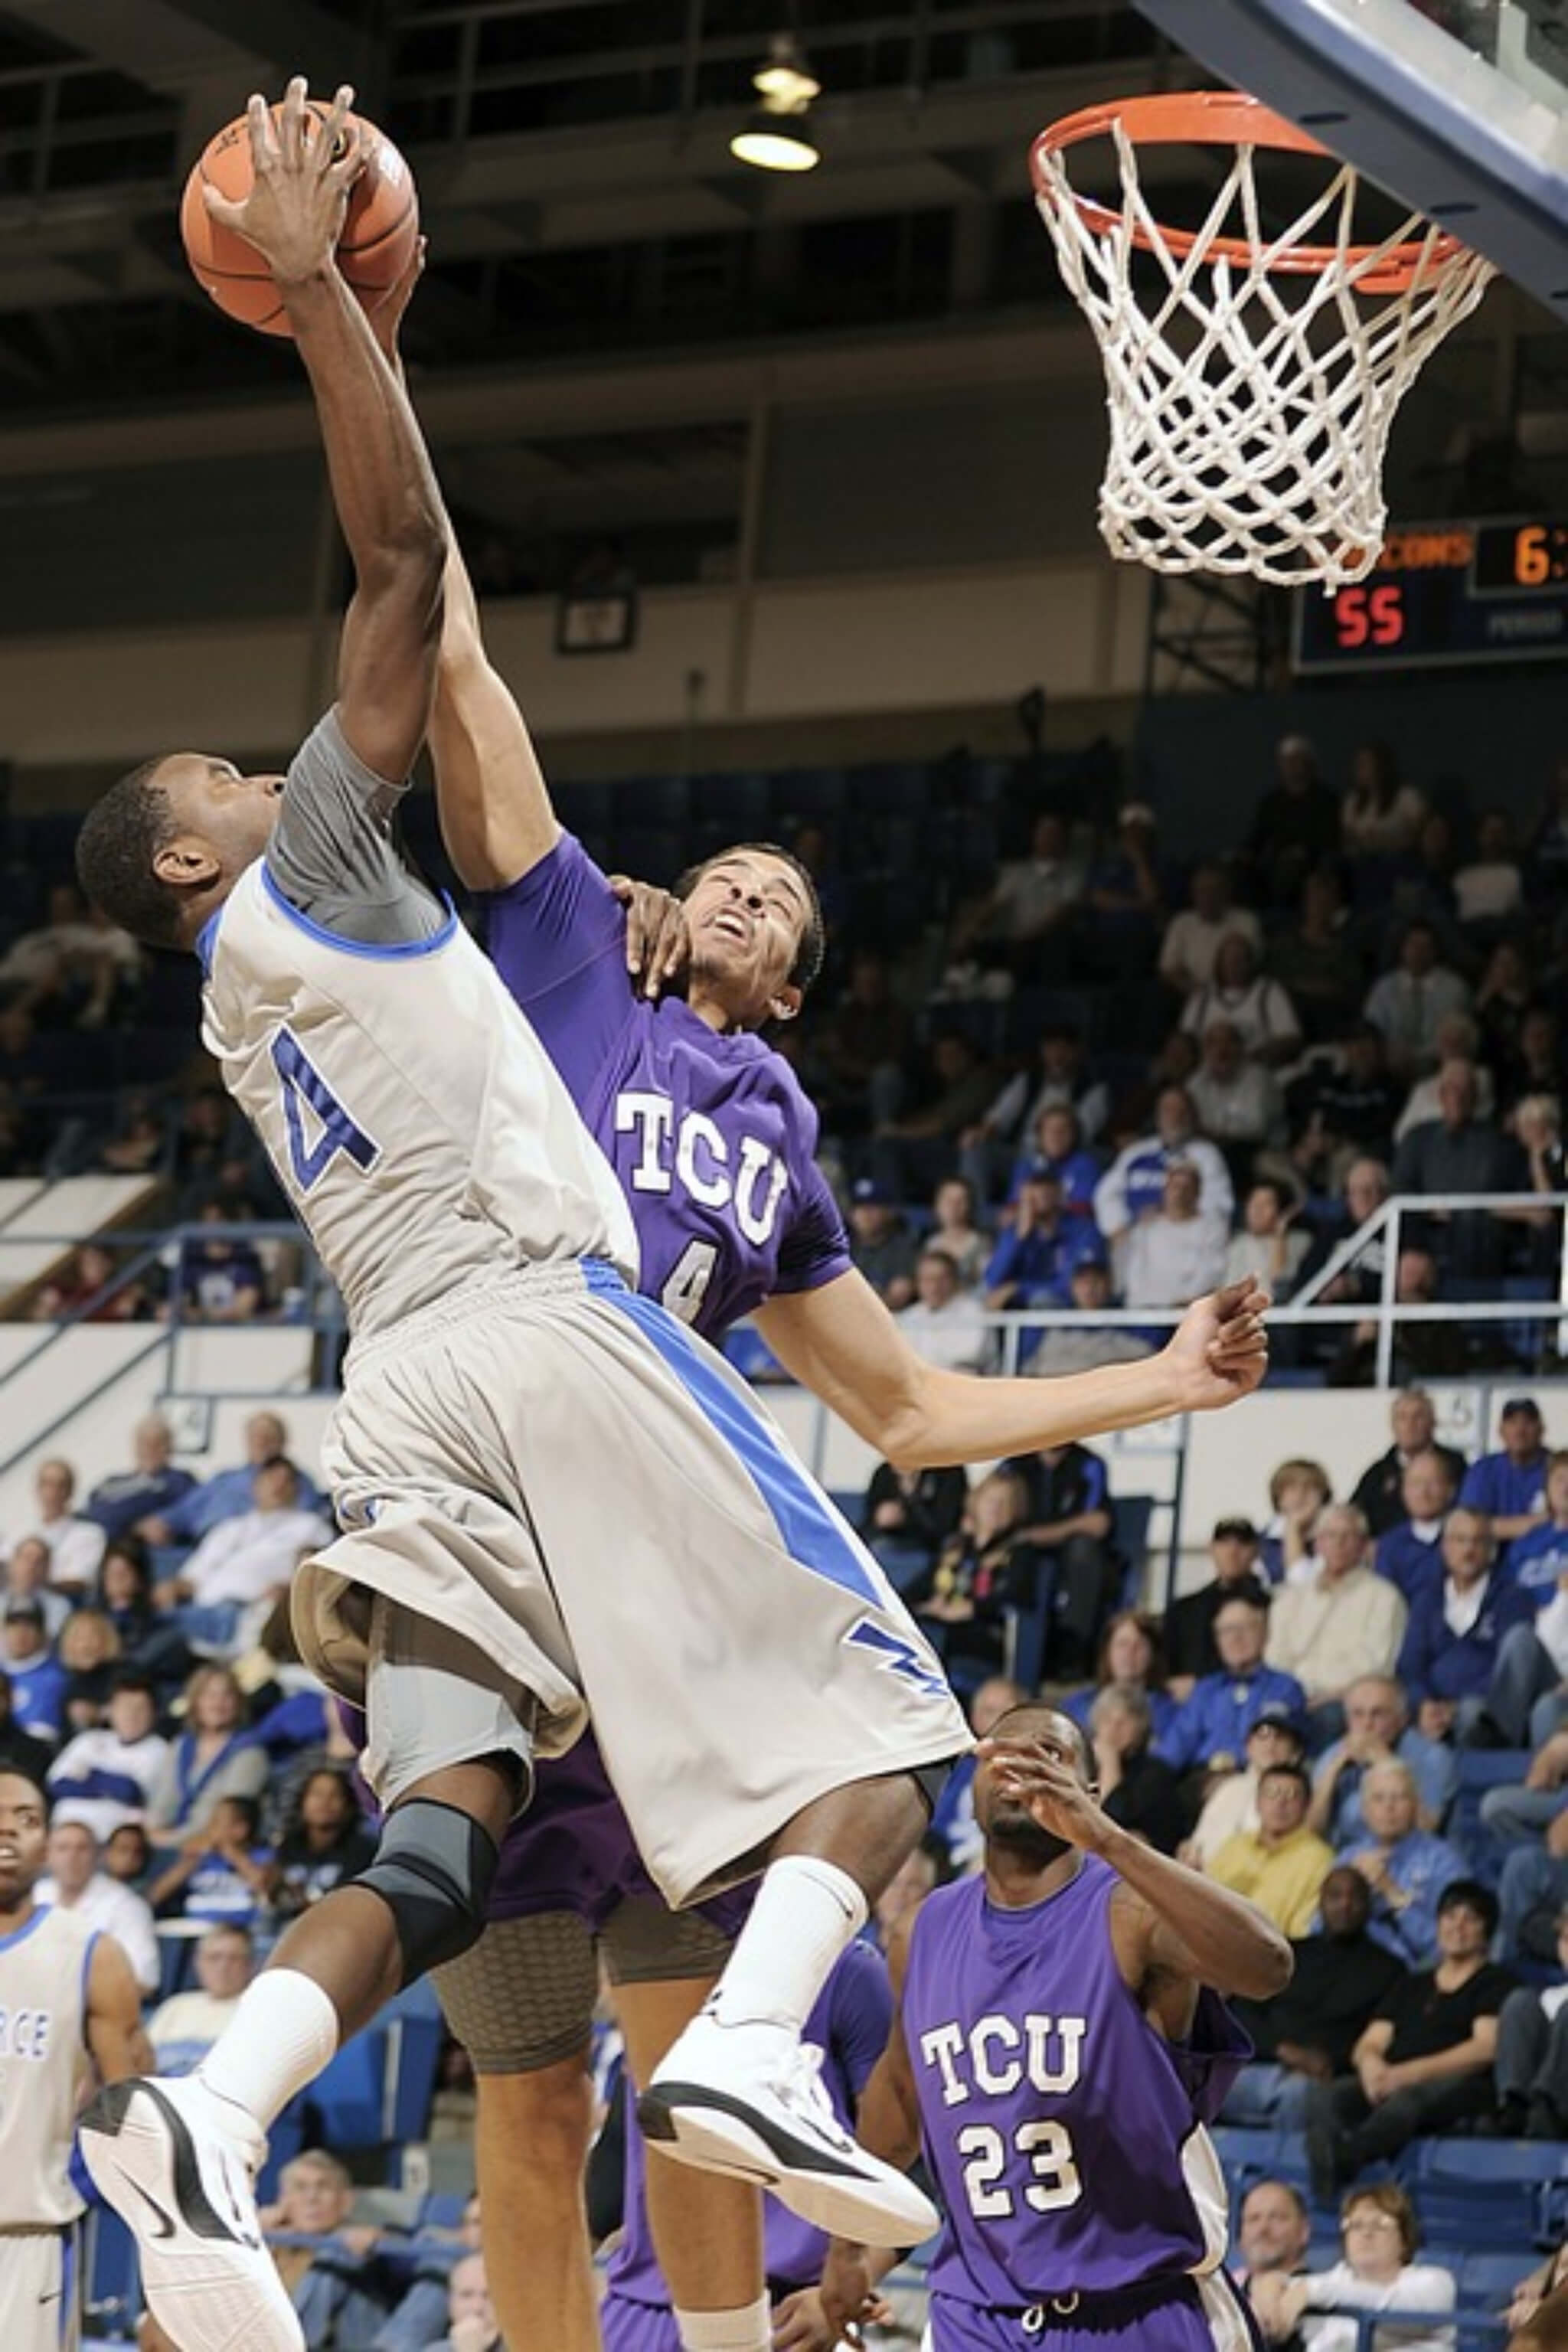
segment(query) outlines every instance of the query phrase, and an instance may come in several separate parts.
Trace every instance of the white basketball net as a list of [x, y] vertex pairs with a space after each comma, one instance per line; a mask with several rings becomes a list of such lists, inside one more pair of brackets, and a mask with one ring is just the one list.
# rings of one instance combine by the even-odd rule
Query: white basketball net
[[[1493, 268], [1415, 215], [1361, 257], [1352, 257], [1358, 174], [1348, 164], [1283, 233], [1268, 236], [1260, 225], [1252, 145], [1243, 145], [1188, 253], [1173, 253], [1140, 186], [1137, 147], [1121, 122], [1112, 123], [1124, 196], [1121, 221], [1096, 227], [1082, 217], [1068, 175], [1068, 153], [1041, 151], [1039, 202], [1066, 282], [1094, 328], [1104, 359], [1112, 441], [1100, 502], [1100, 530], [1112, 553], [1167, 572], [1244, 573], [1287, 586], [1318, 579], [1329, 589], [1365, 576], [1375, 562], [1387, 525], [1381, 479], [1385, 444], [1399, 400], [1440, 340], [1480, 301]], [[1405, 291], [1366, 292], [1400, 247], [1422, 248]], [[1274, 273], [1289, 248], [1307, 244], [1332, 247], [1334, 257], [1319, 273]], [[1152, 299], [1131, 282], [1135, 255], [1142, 249], [1163, 282]], [[1214, 239], [1229, 236], [1249, 242], [1248, 264], [1212, 254]]]

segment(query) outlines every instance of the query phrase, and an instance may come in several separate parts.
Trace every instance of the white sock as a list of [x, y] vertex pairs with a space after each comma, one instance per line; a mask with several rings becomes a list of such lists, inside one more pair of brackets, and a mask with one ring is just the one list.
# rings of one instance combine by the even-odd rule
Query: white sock
[[722, 2026], [770, 2022], [797, 2039], [835, 1962], [867, 1921], [867, 1898], [854, 1879], [831, 1863], [814, 1857], [790, 1855], [772, 1864], [764, 1874], [753, 1906], [708, 2007], [709, 2012]]
[[769, 2297], [765, 2292], [752, 2305], [738, 2309], [695, 2313], [675, 2308], [674, 2315], [683, 2352], [770, 2352], [772, 2338], [772, 2314]]
[[289, 2102], [320, 2074], [336, 2052], [341, 2039], [338, 2014], [324, 1989], [299, 1970], [282, 1967], [262, 1971], [241, 1996], [237, 2012], [196, 2072], [210, 2092], [242, 2107], [265, 2131]]

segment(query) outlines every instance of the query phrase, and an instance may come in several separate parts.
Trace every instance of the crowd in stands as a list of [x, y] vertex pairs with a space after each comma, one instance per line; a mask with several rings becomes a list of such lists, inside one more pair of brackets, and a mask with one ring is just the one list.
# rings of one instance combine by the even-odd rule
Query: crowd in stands
[[[1291, 738], [1246, 841], [1184, 873], [1164, 851], [1152, 811], [1026, 772], [965, 813], [967, 851], [922, 899], [895, 819], [791, 835], [820, 882], [832, 935], [828, 971], [803, 1021], [778, 1038], [823, 1111], [823, 1155], [843, 1195], [856, 1263], [932, 1361], [984, 1373], [1000, 1361], [993, 1310], [1077, 1309], [1073, 1323], [1013, 1332], [1013, 1361], [1046, 1376], [1149, 1351], [1163, 1328], [1103, 1325], [1112, 1306], [1164, 1315], [1222, 1279], [1255, 1272], [1282, 1298], [1332, 1265], [1324, 1301], [1370, 1309], [1385, 1281], [1384, 1241], [1341, 1248], [1391, 1192], [1516, 1194], [1517, 1210], [1436, 1212], [1406, 1228], [1393, 1281], [1403, 1304], [1557, 1297], [1561, 1135], [1568, 951], [1555, 885], [1568, 873], [1568, 765], [1525, 845], [1497, 812], [1430, 804], [1382, 747], [1368, 747], [1341, 793]], [[1225, 2121], [1297, 2136], [1300, 2178], [1254, 2187], [1241, 2215], [1240, 2260], [1268, 2341], [1349, 2352], [1358, 2308], [1434, 2314], [1400, 2343], [1446, 2347], [1454, 2278], [1420, 2255], [1415, 2210], [1391, 2168], [1436, 2133], [1552, 2142], [1568, 2136], [1568, 1454], [1551, 1453], [1531, 1397], [1508, 1399], [1494, 1449], [1473, 1461], [1440, 1441], [1422, 1378], [1550, 1366], [1555, 1323], [1403, 1323], [1390, 1444], [1342, 1497], [1317, 1463], [1287, 1461], [1214, 1527], [1211, 1576], [1156, 1616], [1132, 1603], [1103, 1461], [1080, 1444], [1001, 1465], [987, 1475], [878, 1469], [861, 1524], [984, 1729], [1014, 1696], [1020, 1655], [1082, 1727], [1112, 1816], [1263, 1906], [1295, 1946], [1293, 1985], [1245, 2016], [1255, 2046]], [[126, 1467], [80, 1496], [68, 1462], [44, 1462], [26, 1523], [0, 1532], [0, 1758], [47, 1773], [55, 1797], [47, 1894], [121, 1938], [145, 1992], [161, 2065], [195, 2065], [280, 1927], [371, 1856], [374, 1832], [349, 1735], [294, 1654], [282, 1601], [293, 1565], [326, 1539], [325, 1507], [276, 1413], [254, 1414], [242, 1461], [198, 1479], [155, 1414], [128, 1434]], [[88, 1241], [31, 1297], [37, 1318], [247, 1320], [294, 1312], [295, 1247], [232, 1230], [285, 1213], [272, 1177], [201, 1059], [142, 1045], [189, 995], [62, 890], [0, 952], [0, 1173], [145, 1175], [186, 1235], [160, 1256]], [[486, 2352], [497, 2341], [472, 2225], [367, 2235], [350, 2221], [350, 2181], [331, 2157], [306, 2150], [286, 2170], [268, 2221], [313, 2347]], [[1371, 1322], [1281, 1332], [1275, 1357], [1293, 1379], [1364, 1384], [1376, 1360]], [[979, 1846], [962, 1771], [879, 1926], [937, 1877], [975, 1867]], [[59, 1084], [121, 1036], [153, 1076], [111, 1091]], [[1312, 2221], [1342, 2196], [1341, 2247], [1319, 2261]], [[1521, 2328], [1557, 2284], [1552, 2272], [1514, 2305]]]
[[[1314, 1278], [1390, 1193], [1517, 1193], [1517, 1212], [1436, 1211], [1403, 1225], [1395, 1295], [1406, 1306], [1554, 1298], [1561, 1218], [1529, 1202], [1561, 1187], [1568, 944], [1560, 912], [1564, 794], [1554, 778], [1532, 828], [1405, 778], [1387, 746], [1364, 746], [1338, 789], [1295, 736], [1233, 853], [1184, 866], [1144, 802], [1114, 803], [1114, 778], [1102, 761], [797, 774], [773, 778], [765, 818], [815, 871], [828, 922], [828, 966], [800, 1021], [775, 1036], [822, 1110], [823, 1155], [849, 1211], [857, 1260], [923, 1352], [946, 1364], [990, 1370], [998, 1351], [981, 1310], [1078, 1309], [1077, 1329], [1024, 1333], [1019, 1353], [1043, 1373], [1148, 1348], [1161, 1327], [1094, 1329], [1091, 1318], [1113, 1306], [1166, 1313], [1226, 1275], [1258, 1271], [1282, 1300]], [[63, 884], [0, 950], [0, 1172], [111, 1171], [156, 1179], [172, 1222], [212, 1224], [147, 1265], [91, 1242], [33, 1297], [39, 1318], [243, 1319], [300, 1312], [299, 1265], [289, 1244], [233, 1231], [287, 1214], [269, 1170], [191, 1043], [193, 977], [99, 922]], [[1547, 1362], [1553, 1325], [1519, 1314], [1506, 1320], [1426, 1320], [1399, 1327], [1396, 1375], [1406, 1380]], [[712, 841], [711, 793], [660, 785], [661, 814], [690, 809], [689, 827], [638, 825], [634, 800], [611, 796], [631, 832], [579, 824], [606, 861], [640, 849], [661, 880]], [[1371, 1327], [1350, 1321], [1282, 1334], [1276, 1362], [1298, 1380], [1364, 1384], [1374, 1364]], [[1382, 1237], [1334, 1266], [1320, 1304], [1371, 1304], [1382, 1292]], [[119, 1088], [82, 1092], [82, 1060], [120, 1037], [131, 1066]]]
[[[1505, 1400], [1494, 1447], [1472, 1460], [1438, 1442], [1430, 1397], [1415, 1388], [1392, 1398], [1391, 1441], [1339, 1501], [1321, 1465], [1302, 1458], [1275, 1465], [1261, 1524], [1237, 1511], [1215, 1525], [1209, 1574], [1159, 1615], [1129, 1604], [1103, 1461], [1073, 1444], [977, 1475], [878, 1468], [864, 1496], [862, 1529], [941, 1651], [982, 1732], [1014, 1698], [1019, 1622], [1039, 1622], [1041, 1678], [1083, 1730], [1112, 1818], [1258, 1903], [1294, 1944], [1295, 1979], [1273, 2001], [1241, 2006], [1256, 2052], [1226, 2107], [1225, 2125], [1290, 2133], [1301, 2154], [1300, 2188], [1322, 2211], [1346, 2192], [1342, 2261], [1264, 2291], [1258, 2315], [1273, 2341], [1333, 2346], [1317, 2325], [1368, 2296], [1399, 2311], [1447, 2308], [1415, 2255], [1414, 2222], [1387, 2168], [1436, 2134], [1556, 2142], [1568, 2134], [1568, 1453], [1551, 1452], [1532, 1398]], [[196, 2064], [258, 1960], [289, 1917], [370, 1860], [374, 1829], [347, 1730], [295, 1655], [281, 1602], [294, 1562], [325, 1538], [321, 1500], [273, 1412], [247, 1422], [243, 1460], [201, 1479], [175, 1461], [169, 1427], [152, 1414], [130, 1433], [128, 1465], [79, 1500], [68, 1463], [40, 1464], [29, 1520], [0, 1536], [0, 1758], [46, 1773], [54, 1801], [45, 1900], [75, 1908], [121, 1941], [145, 1993], [161, 2065]], [[279, 2251], [300, 2254], [300, 2307], [325, 2315], [311, 2345], [395, 2347], [447, 2339], [380, 2334], [423, 2256], [401, 2242], [357, 2247], [309, 2200], [347, 2193], [329, 2161], [312, 2187], [285, 2176]], [[925, 1849], [879, 1909], [881, 1931], [936, 1878], [974, 1868], [979, 1847], [963, 1770], [945, 1796]]]

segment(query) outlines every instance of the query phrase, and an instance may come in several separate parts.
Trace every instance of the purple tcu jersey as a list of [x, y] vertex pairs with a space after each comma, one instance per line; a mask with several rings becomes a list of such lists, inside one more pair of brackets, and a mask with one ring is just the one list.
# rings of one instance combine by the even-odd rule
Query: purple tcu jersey
[[[784, 1061], [754, 1036], [718, 1034], [677, 1000], [651, 1004], [638, 993], [625, 965], [625, 912], [580, 843], [564, 833], [549, 855], [509, 889], [488, 898], [489, 943], [500, 977], [532, 1024], [616, 1173], [632, 1210], [641, 1252], [641, 1287], [711, 1339], [771, 1294], [816, 1288], [849, 1268], [848, 1244], [834, 1199], [814, 1160], [817, 1118]], [[596, 1932], [624, 1897], [654, 1892], [590, 1735], [566, 1757], [540, 1765], [535, 1801], [505, 1839], [488, 1913], [490, 1919], [573, 1910]], [[733, 1895], [700, 1906], [721, 1932], [731, 1933]]]
[[[836, 1964], [804, 2027], [804, 2042], [822, 2053], [821, 2078], [835, 2112], [846, 2127], [852, 2128], [858, 2098], [887, 2042], [892, 2017], [892, 1998], [884, 1959], [873, 1948], [858, 1939], [848, 1947]], [[646, 2150], [630, 2101], [626, 2119], [624, 2231], [610, 2264], [602, 2317], [606, 2352], [677, 2352], [669, 2291], [657, 2261], [648, 2225], [645, 2187]], [[764, 2201], [764, 2266], [771, 2292], [775, 2297], [819, 2280], [828, 2244], [827, 2237], [768, 2197]]]
[[817, 1117], [784, 1060], [755, 1035], [718, 1034], [678, 999], [648, 1003], [625, 968], [625, 912], [579, 842], [563, 834], [552, 851], [509, 889], [487, 898], [489, 950], [507, 989], [527, 1015], [616, 1173], [632, 1211], [643, 1257], [639, 1287], [711, 1339], [771, 1296], [816, 1288], [849, 1269], [849, 1245], [834, 1197], [815, 1160]]
[[932, 2294], [995, 2308], [1028, 2308], [1047, 2297], [1115, 2294], [1151, 2279], [1213, 2269], [1225, 2252], [1226, 2202], [1222, 2173], [1206, 2129], [1249, 2047], [1216, 1995], [1202, 1992], [1190, 2041], [1172, 2045], [1149, 2021], [1117, 1966], [1109, 1916], [1118, 1874], [1099, 1858], [1087, 1855], [1072, 1881], [1047, 1901], [1016, 1911], [989, 1903], [982, 1877], [957, 1882], [929, 1895], [912, 1930], [901, 2023], [916, 2084], [926, 2158], [946, 2218], [929, 2278]]

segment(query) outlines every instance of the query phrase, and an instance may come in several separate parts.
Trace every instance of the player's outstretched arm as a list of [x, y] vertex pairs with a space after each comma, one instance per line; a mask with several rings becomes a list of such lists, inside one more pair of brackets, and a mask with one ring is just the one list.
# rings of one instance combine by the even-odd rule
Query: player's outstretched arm
[[94, 1945], [88, 1974], [86, 2031], [88, 2044], [101, 2080], [106, 2084], [154, 2071], [155, 2060], [142, 2023], [140, 1992], [124, 1950], [111, 1936], [100, 1935]]
[[[471, 582], [448, 518], [442, 629], [429, 736], [443, 841], [455, 871], [469, 889], [504, 889], [518, 880], [552, 849], [561, 829], [516, 697], [489, 658]], [[424, 268], [424, 239], [408, 268], [374, 313], [374, 334], [401, 384], [404, 381], [399, 345], [401, 320]]]
[[338, 677], [338, 718], [348, 744], [366, 768], [395, 783], [406, 776], [426, 732], [440, 630], [447, 530], [440, 496], [417, 425], [364, 314], [336, 268], [333, 252], [353, 181], [365, 163], [358, 136], [344, 121], [353, 93], [340, 89], [325, 124], [307, 106], [305, 81], [298, 76], [289, 83], [276, 131], [265, 101], [253, 96], [247, 107], [255, 177], [251, 192], [238, 204], [205, 190], [208, 212], [258, 247], [276, 278], [315, 398], [335, 507], [354, 568], [356, 585], [342, 631]]
[[442, 636], [429, 734], [442, 837], [454, 869], [470, 890], [503, 890], [520, 879], [552, 851], [562, 831], [522, 713], [509, 686], [490, 662], [484, 645], [476, 599], [455, 535], [449, 533]]
[[1289, 1941], [1251, 1903], [1145, 1844], [1109, 1819], [1090, 1789], [1052, 1751], [1036, 1740], [983, 1740], [978, 1756], [996, 1768], [999, 1786], [1024, 1802], [1042, 1829], [1109, 1862], [1138, 1900], [1113, 1916], [1119, 1958], [1135, 1988], [1156, 1974], [1260, 2000], [1270, 1998], [1288, 1985], [1294, 1967]]
[[1167, 1347], [1147, 1359], [1056, 1379], [997, 1379], [948, 1371], [926, 1363], [910, 1346], [896, 1320], [863, 1276], [853, 1269], [815, 1290], [774, 1297], [755, 1312], [755, 1325], [788, 1372], [832, 1407], [857, 1433], [899, 1467], [921, 1468], [975, 1462], [1055, 1446], [1184, 1412], [1213, 1410], [1258, 1387], [1268, 1367], [1267, 1297], [1251, 1279], [1194, 1303]]

